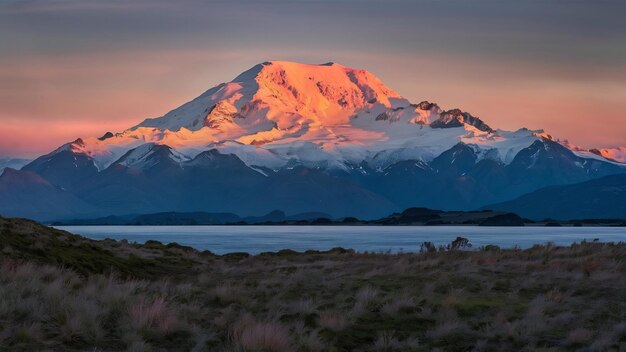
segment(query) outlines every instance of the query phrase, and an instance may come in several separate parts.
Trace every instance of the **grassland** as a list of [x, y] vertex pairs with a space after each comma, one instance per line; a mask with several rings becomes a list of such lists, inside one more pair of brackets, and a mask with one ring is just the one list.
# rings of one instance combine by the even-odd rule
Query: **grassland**
[[185, 247], [151, 242], [141, 245], [110, 240], [93, 241], [26, 220], [0, 218], [0, 350], [175, 351], [540, 351], [564, 350], [579, 351], [626, 351], [626, 244], [580, 243], [568, 247], [538, 246], [525, 250], [503, 250], [492, 246], [473, 251], [425, 248], [423, 252], [410, 254], [360, 253], [342, 249], [320, 252], [297, 253], [289, 250], [250, 256], [242, 252], [219, 256]]

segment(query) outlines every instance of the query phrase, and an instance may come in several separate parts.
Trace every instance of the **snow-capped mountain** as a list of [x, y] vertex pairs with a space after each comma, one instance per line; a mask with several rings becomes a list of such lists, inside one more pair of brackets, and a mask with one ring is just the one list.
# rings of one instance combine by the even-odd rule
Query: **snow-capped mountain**
[[67, 150], [90, 157], [99, 170], [105, 169], [128, 151], [146, 143], [167, 145], [179, 152], [182, 158], [192, 158], [204, 150], [213, 149], [235, 154], [248, 164], [278, 169], [293, 161], [309, 167], [331, 167], [344, 168], [346, 163], [358, 164], [364, 161], [374, 167], [384, 167], [399, 161], [418, 159], [428, 162], [459, 142], [471, 145], [484, 156], [509, 164], [520, 150], [529, 146], [536, 140], [548, 137], [543, 131], [520, 130], [511, 132], [493, 129], [480, 119], [458, 109], [444, 111], [434, 103], [424, 102], [414, 105], [386, 86], [368, 71], [348, 68], [338, 64], [308, 65], [289, 62], [267, 62], [258, 65], [243, 73], [230, 82], [213, 87], [193, 100], [157, 118], [148, 119], [129, 129], [118, 133], [108, 133], [99, 138], [84, 137], [55, 151]]
[[0, 174], [5, 170], [3, 169], [9, 168], [18, 169], [29, 163], [32, 160], [17, 158], [0, 158]]
[[615, 148], [611, 148], [593, 149], [589, 151], [601, 156], [606, 159], [616, 161], [622, 163], [626, 163], [626, 147], [619, 147]]
[[257, 65], [228, 82], [213, 87], [191, 101], [160, 117], [148, 119], [122, 132], [79, 138], [26, 165], [22, 170], [36, 173], [60, 188], [69, 191], [108, 214], [138, 212], [144, 210], [206, 210], [231, 211], [246, 215], [258, 214], [274, 209], [282, 209], [289, 213], [313, 211], [322, 211], [337, 215], [377, 216], [408, 206], [467, 209], [511, 199], [544, 186], [577, 182], [625, 171], [624, 153], [606, 150], [584, 150], [556, 140], [542, 130], [503, 131], [460, 109], [445, 110], [430, 102], [412, 103], [386, 86], [372, 73], [332, 63], [313, 65], [275, 61]]

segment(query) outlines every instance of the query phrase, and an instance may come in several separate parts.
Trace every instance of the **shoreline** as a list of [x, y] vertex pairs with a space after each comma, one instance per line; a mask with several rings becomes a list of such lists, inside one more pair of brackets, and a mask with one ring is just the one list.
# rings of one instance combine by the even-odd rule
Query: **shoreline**
[[475, 224], [438, 224], [434, 225], [420, 224], [344, 224], [340, 223], [326, 224], [306, 224], [284, 223], [274, 223], [244, 224], [235, 223], [215, 224], [188, 224], [184, 223], [174, 224], [83, 224], [61, 223], [52, 223], [44, 222], [43, 224], [50, 227], [77, 227], [100, 226], [121, 226], [136, 227], [159, 226], [187, 226], [191, 227], [206, 226], [240, 226], [247, 227], [245, 226], [281, 227], [285, 226], [304, 227], [422, 227], [426, 228], [433, 227], [475, 227], [498, 228], [513, 227], [517, 228], [528, 227], [626, 227], [626, 222], [620, 223], [586, 223], [576, 224], [569, 222], [560, 222], [555, 225], [551, 222], [544, 222], [526, 223], [523, 225], [495, 225], [491, 226]]

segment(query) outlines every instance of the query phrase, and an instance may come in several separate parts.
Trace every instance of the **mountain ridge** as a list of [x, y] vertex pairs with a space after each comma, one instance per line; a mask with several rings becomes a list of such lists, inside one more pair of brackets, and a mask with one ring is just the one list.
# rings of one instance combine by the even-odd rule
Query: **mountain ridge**
[[543, 188], [506, 202], [486, 206], [486, 208], [515, 212], [532, 219], [539, 220], [548, 218], [562, 220], [593, 218], [626, 218], [626, 174], [616, 174], [575, 184], [559, 185]]
[[371, 73], [333, 63], [314, 65], [277, 61], [257, 65], [228, 82], [213, 87], [191, 101], [157, 118], [148, 119], [122, 132], [108, 132], [100, 137], [80, 137], [25, 165], [22, 170], [38, 174], [60, 191], [67, 192], [100, 210], [102, 215], [175, 211], [219, 211], [263, 214], [272, 209], [287, 209], [293, 212], [326, 212], [336, 217], [349, 216], [373, 218], [414, 206], [442, 209], [472, 210], [486, 205], [510, 200], [543, 187], [581, 182], [626, 171], [626, 165], [603, 157], [601, 152], [586, 151], [556, 139], [542, 130], [506, 131], [492, 127], [481, 119], [459, 109], [445, 110], [430, 102], [411, 103], [389, 88]]
[[[509, 163], [514, 155], [540, 138], [553, 138], [541, 130], [532, 131], [524, 128], [514, 131], [505, 131], [493, 128], [479, 118], [459, 109], [443, 110], [437, 104], [424, 101], [414, 105], [386, 86], [375, 76], [364, 70], [353, 69], [337, 64], [309, 65], [278, 61], [260, 64], [243, 73], [230, 82], [215, 86], [191, 101], [157, 118], [147, 119], [123, 132], [106, 134], [99, 138], [92, 137], [82, 138], [61, 147], [91, 158], [99, 170], [106, 168], [128, 151], [146, 143], [165, 144], [189, 158], [212, 146], [237, 155], [246, 162], [246, 156], [252, 155], [255, 164], [275, 169], [283, 168], [294, 156], [305, 165], [317, 168], [319, 160], [329, 160], [334, 168], [342, 168], [345, 162], [357, 163], [364, 161], [385, 166], [390, 162], [380, 155], [391, 154], [397, 157], [393, 162], [418, 158], [429, 161], [458, 142], [471, 144], [505, 163]], [[604, 154], [572, 146], [571, 150], [583, 157], [614, 161], [620, 160], [605, 149]], [[606, 159], [603, 155], [615, 157]]]

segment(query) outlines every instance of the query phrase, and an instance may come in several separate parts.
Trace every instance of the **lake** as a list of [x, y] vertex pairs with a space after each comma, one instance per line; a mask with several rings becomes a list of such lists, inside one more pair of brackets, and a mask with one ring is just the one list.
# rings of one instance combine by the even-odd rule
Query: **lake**
[[209, 250], [217, 254], [236, 252], [247, 252], [252, 254], [283, 249], [292, 249], [297, 251], [312, 250], [325, 250], [335, 247], [351, 248], [359, 251], [390, 252], [419, 252], [420, 244], [427, 241], [440, 245], [448, 244], [458, 236], [468, 238], [474, 247], [492, 244], [507, 248], [518, 246], [525, 249], [535, 244], [542, 244], [550, 241], [558, 245], [567, 245], [584, 240], [590, 241], [596, 238], [603, 242], [626, 242], [626, 228], [622, 227], [489, 227], [467, 226], [439, 226], [435, 227], [413, 226], [58, 226], [57, 228], [98, 240], [108, 238], [119, 240], [125, 239], [131, 242], [143, 243], [148, 240], [155, 240], [165, 243], [174, 242], [201, 250]]

